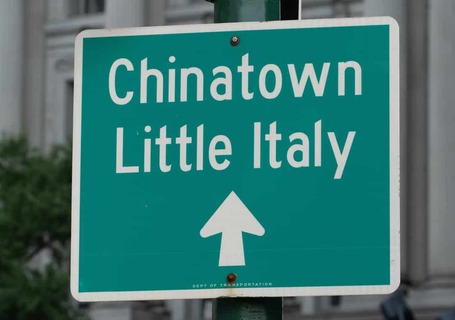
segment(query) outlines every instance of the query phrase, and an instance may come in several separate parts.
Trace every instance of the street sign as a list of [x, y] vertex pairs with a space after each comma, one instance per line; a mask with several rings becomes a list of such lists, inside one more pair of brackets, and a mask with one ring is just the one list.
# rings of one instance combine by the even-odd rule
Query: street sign
[[331, 295], [388, 293], [397, 288], [399, 281], [399, 97], [398, 25], [392, 18], [361, 18], [278, 22], [244, 23], [83, 31], [76, 40], [75, 69], [71, 282], [72, 294], [81, 301], [193, 298], [211, 298], [225, 296], [276, 296]]

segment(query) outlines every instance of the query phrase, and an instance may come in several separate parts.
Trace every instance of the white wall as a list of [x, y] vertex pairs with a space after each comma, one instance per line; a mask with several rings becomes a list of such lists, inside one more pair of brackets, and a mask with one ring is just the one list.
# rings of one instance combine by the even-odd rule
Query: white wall
[[42, 147], [44, 135], [43, 133], [44, 109], [44, 92], [45, 84], [43, 80], [45, 57], [45, 34], [44, 30], [46, 18], [46, 1], [33, 1], [28, 0], [25, 7], [24, 36], [25, 43], [24, 44], [24, 89], [23, 100], [24, 112], [22, 117], [24, 125], [24, 132], [32, 146], [37, 147]]
[[145, 6], [145, 0], [106, 0], [106, 28], [133, 27], [144, 26], [146, 17]]
[[0, 134], [18, 135], [21, 131], [22, 127], [21, 119], [22, 111], [22, 91], [23, 87], [22, 83], [23, 79], [22, 75], [23, 55], [23, 2], [20, 0], [1, 0], [0, 3], [0, 101]]
[[429, 88], [429, 187], [429, 271], [431, 276], [455, 275], [455, 252], [454, 248], [455, 242], [455, 59], [455, 0], [430, 0], [429, 5], [429, 79], [428, 83]]

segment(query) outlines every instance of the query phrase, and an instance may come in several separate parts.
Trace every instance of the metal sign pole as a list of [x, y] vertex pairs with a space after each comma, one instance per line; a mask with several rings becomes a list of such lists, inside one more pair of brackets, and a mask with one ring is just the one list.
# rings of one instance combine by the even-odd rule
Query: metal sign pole
[[[297, 10], [300, 6], [299, 0], [289, 0], [281, 2], [280, 0], [208, 0], [214, 3], [214, 19], [215, 23], [255, 21], [287, 20], [298, 19], [300, 15]], [[283, 297], [264, 297], [262, 298], [218, 298], [213, 300], [213, 320], [282, 320]], [[230, 285], [236, 285], [231, 282]]]
[[214, 19], [215, 23], [237, 22], [256, 21], [267, 21], [280, 20], [280, 0], [207, 0], [210, 2], [214, 3]]
[[282, 298], [278, 297], [263, 297], [259, 298], [222, 298], [214, 299], [213, 310], [213, 320], [282, 320]]

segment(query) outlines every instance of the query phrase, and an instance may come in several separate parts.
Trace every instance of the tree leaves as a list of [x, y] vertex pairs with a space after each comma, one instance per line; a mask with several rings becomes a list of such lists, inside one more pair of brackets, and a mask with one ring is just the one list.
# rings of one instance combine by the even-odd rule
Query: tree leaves
[[30, 149], [25, 140], [5, 139], [0, 144], [0, 320], [45, 319], [79, 319], [83, 317], [69, 298], [68, 251], [69, 251], [71, 211], [71, 150], [69, 146], [54, 148], [50, 153], [45, 155]]

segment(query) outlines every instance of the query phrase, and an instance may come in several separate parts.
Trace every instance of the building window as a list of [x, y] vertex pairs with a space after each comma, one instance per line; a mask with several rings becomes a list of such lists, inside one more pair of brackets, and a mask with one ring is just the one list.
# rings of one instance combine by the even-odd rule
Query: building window
[[302, 15], [303, 19], [331, 18], [350, 17], [356, 17], [363, 16], [363, 12], [364, 0], [302, 0]]
[[70, 0], [69, 3], [69, 12], [71, 16], [75, 16], [91, 14], [100, 13], [104, 12], [105, 8], [105, 0]]
[[336, 0], [331, 0], [332, 13], [332, 17], [336, 18], [339, 17], [349, 17], [353, 16], [352, 10], [353, 3], [356, 1]]
[[64, 129], [65, 139], [70, 142], [73, 135], [73, 100], [74, 94], [73, 96], [74, 88], [74, 82], [75, 81], [71, 80], [66, 82], [65, 89], [65, 108]]

